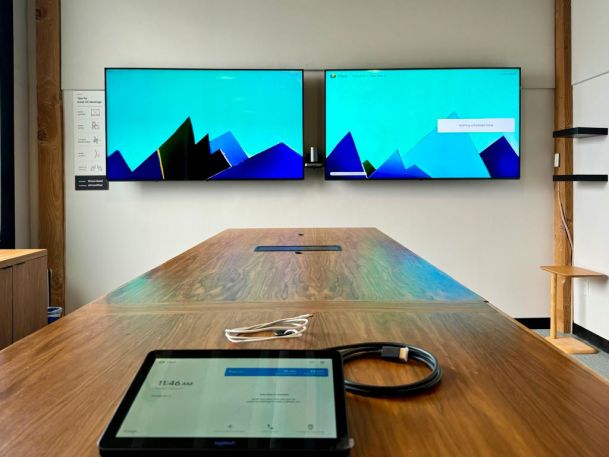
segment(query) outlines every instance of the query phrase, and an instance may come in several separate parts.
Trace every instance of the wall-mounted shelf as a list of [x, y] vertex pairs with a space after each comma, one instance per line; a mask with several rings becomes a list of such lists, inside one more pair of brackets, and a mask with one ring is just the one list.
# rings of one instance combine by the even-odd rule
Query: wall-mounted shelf
[[569, 182], [577, 181], [600, 182], [608, 182], [608, 175], [598, 174], [571, 174], [569, 175], [553, 175], [553, 181], [571, 181]]
[[576, 127], [572, 128], [558, 130], [553, 132], [553, 138], [585, 138], [587, 137], [608, 135], [608, 128], [586, 127]]
[[[550, 336], [546, 338], [549, 342], [557, 347], [564, 352], [572, 354], [588, 354], [597, 353], [596, 349], [572, 337], [566, 336], [558, 336], [557, 331], [557, 296], [558, 276], [569, 282], [574, 278], [608, 278], [605, 274], [570, 265], [552, 265], [548, 266], [542, 266], [541, 269], [552, 273], [551, 288], [551, 316]], [[567, 306], [571, 308], [570, 301]], [[572, 310], [567, 310], [570, 314]], [[572, 333], [572, 327], [569, 332]]]

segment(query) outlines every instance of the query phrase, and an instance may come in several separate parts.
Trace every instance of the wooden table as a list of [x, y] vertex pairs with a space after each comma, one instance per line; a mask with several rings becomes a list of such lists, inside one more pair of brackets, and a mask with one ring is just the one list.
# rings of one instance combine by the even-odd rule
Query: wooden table
[[[365, 341], [400, 341], [422, 346], [437, 355], [444, 369], [444, 378], [436, 390], [408, 399], [376, 399], [347, 395], [350, 431], [356, 443], [352, 456], [487, 456], [491, 455], [552, 456], [601, 456], [609, 449], [609, 384], [488, 304], [483, 299], [375, 229], [263, 229], [225, 231], [12, 346], [0, 353], [0, 455], [23, 456], [48, 455], [97, 456], [96, 442], [148, 350], [161, 348], [234, 348], [223, 336], [223, 328], [310, 312], [315, 314], [305, 338], [250, 344], [251, 348], [318, 348]], [[392, 383], [410, 381], [423, 374], [424, 367], [359, 360], [347, 368], [348, 374], [362, 381]], [[341, 244], [343, 252], [253, 253], [257, 244]]]

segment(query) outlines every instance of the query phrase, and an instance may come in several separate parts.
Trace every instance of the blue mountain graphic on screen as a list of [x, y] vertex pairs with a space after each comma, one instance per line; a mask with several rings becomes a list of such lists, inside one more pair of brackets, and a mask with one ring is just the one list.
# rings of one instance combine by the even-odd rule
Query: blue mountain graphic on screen
[[[418, 143], [404, 155], [404, 165], [408, 167], [414, 165], [423, 170], [432, 177], [452, 178], [467, 177], [489, 177], [488, 171], [473, 142], [468, 134], [456, 133], [438, 133], [437, 129], [433, 129]], [[447, 118], [457, 118], [456, 113], [452, 113]]]
[[415, 165], [413, 165], [407, 169], [405, 167], [399, 152], [397, 149], [380, 167], [369, 176], [372, 179], [427, 179], [431, 177]]
[[366, 179], [366, 175], [357, 175], [356, 173], [365, 173], [364, 167], [362, 163], [353, 138], [349, 131], [336, 146], [326, 160], [326, 177], [331, 176], [331, 172], [349, 172], [355, 174], [351, 176], [347, 175], [341, 177], [341, 179]]
[[107, 164], [108, 170], [112, 170], [112, 179], [119, 180], [161, 180], [162, 176], [159, 157], [156, 152], [151, 155], [134, 170], [132, 172], [119, 151], [115, 151], [108, 157]]
[[302, 172], [304, 158], [283, 143], [280, 143], [250, 158], [215, 175], [210, 178], [214, 180], [231, 179], [254, 179], [269, 175], [276, 179], [288, 179], [299, 175], [297, 174]]
[[231, 132], [227, 132], [222, 135], [210, 141], [210, 147], [212, 151], [222, 151], [232, 166], [234, 166], [248, 159], [248, 157], [236, 139]]
[[[443, 178], [518, 178], [520, 159], [507, 139], [502, 136], [481, 152], [477, 152], [475, 145], [468, 134], [450, 133], [438, 133], [434, 129], [405, 154], [395, 151], [377, 168], [367, 160], [362, 163], [352, 133], [347, 133], [330, 154], [326, 162], [326, 178], [333, 179], [420, 179]], [[366, 175], [349, 176], [333, 174], [332, 172], [361, 172], [365, 170]]]
[[197, 180], [220, 179], [301, 179], [303, 175], [303, 156], [283, 143], [279, 143], [263, 151], [249, 157], [231, 132], [227, 132], [212, 140], [206, 135], [195, 144], [193, 129], [189, 116], [166, 141], [143, 162], [132, 171], [120, 151], [115, 151], [107, 158], [107, 177], [111, 180]]
[[492, 178], [511, 178], [518, 177], [520, 172], [520, 159], [513, 149], [511, 145], [506, 138], [502, 136], [480, 153], [482, 159]]

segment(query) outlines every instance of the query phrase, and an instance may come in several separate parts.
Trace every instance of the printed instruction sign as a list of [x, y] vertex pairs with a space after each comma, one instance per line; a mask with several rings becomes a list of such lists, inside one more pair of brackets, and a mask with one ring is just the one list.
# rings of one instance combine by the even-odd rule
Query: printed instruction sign
[[75, 91], [73, 98], [74, 128], [74, 155], [75, 190], [105, 190], [109, 188], [106, 176], [105, 137], [105, 106], [104, 91]]

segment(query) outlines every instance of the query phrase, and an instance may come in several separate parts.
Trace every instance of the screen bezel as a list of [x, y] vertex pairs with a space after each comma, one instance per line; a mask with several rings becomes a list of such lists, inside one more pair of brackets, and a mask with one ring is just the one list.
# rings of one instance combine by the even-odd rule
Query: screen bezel
[[[104, 67], [104, 105], [105, 127], [105, 143], [106, 179], [110, 182], [210, 182], [233, 181], [300, 181], [305, 179], [305, 150], [304, 127], [305, 122], [304, 103], [304, 69], [273, 69], [257, 68], [253, 69], [239, 68], [179, 68], [161, 67], [157, 68], [153, 67]], [[107, 88], [107, 76], [109, 70], [148, 70], [187, 71], [241, 71], [246, 72], [259, 71], [282, 72], [301, 72], [301, 77], [302, 123], [301, 127], [302, 135], [302, 170], [301, 177], [289, 178], [240, 178], [220, 179], [216, 180], [210, 179], [195, 180], [163, 179], [112, 179], [108, 177], [108, 159], [109, 155], [108, 146], [108, 121]]]
[[407, 71], [430, 70], [446, 71], [447, 70], [518, 70], [519, 84], [518, 109], [519, 113], [518, 132], [518, 150], [519, 148], [518, 175], [515, 177], [505, 177], [501, 178], [485, 177], [465, 177], [411, 178], [368, 178], [360, 179], [346, 176], [330, 176], [326, 166], [323, 174], [326, 181], [354, 181], [358, 182], [409, 181], [465, 181], [469, 180], [482, 181], [511, 181], [520, 180], [522, 175], [522, 67], [507, 67], [421, 67], [399, 68], [337, 68], [324, 70], [324, 148], [326, 160], [330, 152], [327, 147], [327, 122], [328, 116], [327, 91], [328, 73], [340, 71]]
[[[100, 451], [155, 450], [191, 451], [198, 450], [281, 450], [287, 451], [300, 449], [317, 450], [344, 450], [348, 444], [348, 432], [342, 358], [338, 351], [328, 350], [266, 350], [161, 350], [153, 351], [148, 354], [120, 403], [106, 429], [99, 440]], [[154, 362], [157, 358], [250, 358], [254, 359], [267, 358], [275, 359], [314, 358], [332, 359], [337, 438], [262, 438], [230, 437], [205, 438], [199, 437], [186, 438], [146, 437], [116, 437], [117, 433], [146, 378]]]

